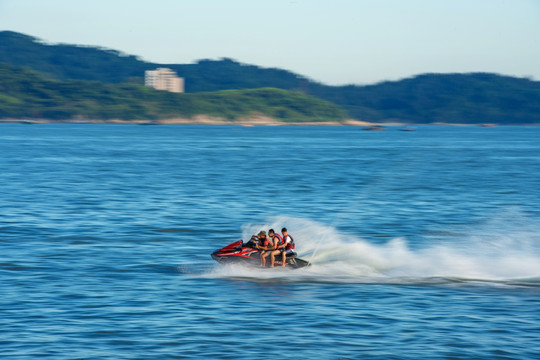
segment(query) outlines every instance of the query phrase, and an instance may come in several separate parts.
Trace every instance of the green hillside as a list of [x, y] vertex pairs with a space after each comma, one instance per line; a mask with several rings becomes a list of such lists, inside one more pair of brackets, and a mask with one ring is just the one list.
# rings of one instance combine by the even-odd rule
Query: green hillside
[[[407, 79], [364, 86], [329, 86], [312, 81], [300, 75], [281, 69], [271, 69], [240, 63], [231, 59], [211, 60], [201, 60], [194, 64], [157, 64], [144, 61], [136, 57], [113, 50], [93, 47], [61, 44], [51, 45], [29, 36], [4, 30], [0, 35], [0, 62], [30, 68], [52, 78], [73, 84], [73, 80], [95, 81], [112, 84], [124, 84], [116, 87], [102, 85], [104, 90], [113, 92], [128, 88], [134, 95], [138, 90], [146, 94], [148, 89], [137, 88], [136, 84], [142, 84], [144, 71], [165, 66], [170, 68], [186, 79], [186, 93], [193, 93], [264, 88], [276, 88], [308, 94], [333, 103], [346, 111], [349, 117], [370, 122], [446, 123], [540, 124], [540, 82], [527, 79], [484, 73], [460, 74], [426, 74]], [[140, 105], [131, 104], [127, 98], [125, 103], [116, 104], [119, 113], [122, 108], [131, 114], [138, 114]], [[152, 107], [153, 116], [168, 116], [168, 110], [161, 114], [155, 113], [159, 107]]]
[[209, 115], [233, 120], [255, 114], [271, 117], [285, 122], [338, 121], [346, 118], [346, 113], [335, 105], [311, 96], [298, 92], [269, 88], [246, 90], [235, 90], [189, 94], [179, 94], [156, 90], [137, 84], [128, 83], [118, 84], [107, 84], [95, 81], [65, 81], [53, 80], [31, 70], [0, 63], [0, 118], [40, 118], [56, 120], [77, 119], [118, 119], [133, 120], [137, 119], [150, 120], [180, 117], [192, 117], [196, 115]]
[[153, 65], [145, 63], [133, 56], [129, 56], [113, 50], [84, 46], [79, 46], [63, 44], [55, 45], [48, 45], [33, 37], [10, 31], [1, 31], [0, 36], [0, 63], [5, 63], [17, 66], [24, 66], [44, 74], [49, 77], [61, 80], [82, 80], [99, 81], [109, 83], [117, 83], [126, 82], [132, 78], [142, 84], [144, 71], [153, 67]]
[[473, 124], [487, 123], [508, 124], [540, 124], [540, 82], [522, 78], [517, 78], [486, 73], [473, 73], [469, 74], [426, 74], [399, 81], [381, 83], [368, 86], [353, 86], [331, 90], [325, 89], [311, 93], [340, 105], [355, 117], [374, 122], [395, 121], [420, 124], [435, 123], [450, 123]]
[[144, 71], [164, 66], [172, 69], [186, 79], [186, 92], [203, 92], [236, 89], [248, 89], [266, 87], [280, 88], [290, 90], [298, 90], [307, 79], [288, 71], [277, 69], [264, 69], [253, 65], [241, 64], [231, 59], [213, 60], [201, 60], [195, 64], [159, 64], [146, 62], [134, 56], [128, 55], [114, 50], [95, 47], [61, 44], [49, 45], [31, 36], [9, 31], [0, 31], [0, 63], [27, 67], [59, 80], [85, 80], [111, 83], [136, 82], [140, 84], [144, 84]]

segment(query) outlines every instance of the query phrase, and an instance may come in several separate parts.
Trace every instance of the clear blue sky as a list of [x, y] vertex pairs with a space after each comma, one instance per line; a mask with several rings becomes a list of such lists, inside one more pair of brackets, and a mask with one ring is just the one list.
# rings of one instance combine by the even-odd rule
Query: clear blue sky
[[138, 56], [150, 62], [183, 64], [202, 59], [232, 58], [243, 63], [286, 69], [327, 84], [368, 84], [386, 80], [395, 80], [427, 72], [492, 72], [540, 80], [540, 0], [151, 0], [95, 0], [87, 1], [65, 0], [0, 0], [0, 30], [11, 30], [37, 37], [47, 42], [102, 46]]

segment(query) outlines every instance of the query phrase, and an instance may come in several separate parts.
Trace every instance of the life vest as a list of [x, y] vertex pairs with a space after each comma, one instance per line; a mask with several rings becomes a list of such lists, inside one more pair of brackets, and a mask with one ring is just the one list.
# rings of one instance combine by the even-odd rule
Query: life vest
[[283, 244], [283, 238], [278, 234], [276, 232], [272, 238], [272, 244], [270, 245], [273, 245], [273, 243], [277, 237], [278, 240], [278, 244], [276, 245], [280, 245]]
[[267, 247], [272, 245], [272, 243], [273, 239], [272, 241], [270, 238], [266, 237], [265, 238], [262, 242], [262, 246]]
[[285, 248], [287, 250], [291, 249], [295, 249], [295, 245], [294, 240], [292, 237], [293, 236], [287, 235], [287, 237], [285, 237], [284, 241], [286, 241], [288, 236], [289, 239], [290, 237], [290, 242], [285, 243], [287, 244]]

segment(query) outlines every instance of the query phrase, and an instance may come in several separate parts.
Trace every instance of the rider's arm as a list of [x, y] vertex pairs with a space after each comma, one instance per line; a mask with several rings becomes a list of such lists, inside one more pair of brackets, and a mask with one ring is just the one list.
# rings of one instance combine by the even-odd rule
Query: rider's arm
[[257, 249], [266, 251], [270, 249], [270, 247], [262, 246], [259, 245], [257, 248]]

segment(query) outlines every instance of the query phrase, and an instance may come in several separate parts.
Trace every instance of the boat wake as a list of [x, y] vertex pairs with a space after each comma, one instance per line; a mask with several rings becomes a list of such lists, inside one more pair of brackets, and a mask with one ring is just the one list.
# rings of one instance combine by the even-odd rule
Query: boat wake
[[443, 243], [426, 239], [412, 249], [406, 238], [395, 238], [384, 244], [373, 244], [359, 237], [340, 233], [336, 228], [305, 219], [277, 217], [262, 225], [248, 224], [243, 227], [243, 237], [247, 238], [261, 229], [280, 228], [281, 224], [287, 224], [296, 241], [299, 256], [311, 262], [312, 266], [292, 271], [287, 269], [262, 269], [237, 265], [217, 265], [203, 274], [204, 277], [261, 281], [378, 284], [428, 285], [451, 284], [483, 284], [540, 287], [540, 250], [538, 234], [534, 231], [528, 231], [520, 226], [520, 231], [506, 235], [486, 229], [494, 224], [488, 224], [480, 230], [472, 231], [466, 239], [462, 238]]

